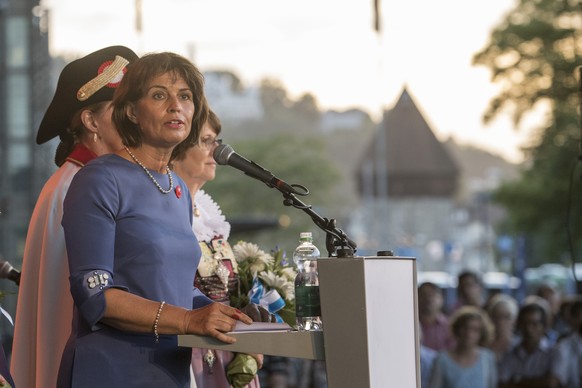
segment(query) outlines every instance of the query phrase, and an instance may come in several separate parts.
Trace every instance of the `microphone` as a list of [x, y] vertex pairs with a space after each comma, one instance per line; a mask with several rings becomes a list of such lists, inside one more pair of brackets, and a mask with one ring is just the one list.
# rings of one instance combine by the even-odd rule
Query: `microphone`
[[295, 193], [296, 191], [290, 185], [274, 176], [273, 174], [256, 163], [247, 159], [236, 153], [232, 147], [227, 144], [221, 144], [214, 150], [213, 155], [216, 162], [220, 165], [229, 165], [243, 172], [243, 173], [264, 183], [270, 187], [274, 187], [285, 193]]
[[9, 262], [0, 260], [0, 279], [8, 279], [14, 281], [19, 286], [21, 274], [19, 270], [15, 269]]

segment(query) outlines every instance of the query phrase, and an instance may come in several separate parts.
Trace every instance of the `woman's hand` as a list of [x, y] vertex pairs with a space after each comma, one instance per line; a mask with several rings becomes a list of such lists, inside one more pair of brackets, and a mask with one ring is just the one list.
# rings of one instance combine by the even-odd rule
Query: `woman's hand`
[[248, 316], [239, 310], [221, 303], [214, 303], [201, 308], [188, 311], [185, 316], [184, 321], [185, 334], [195, 334], [209, 336], [213, 337], [225, 343], [232, 343], [237, 342], [235, 338], [226, 335], [227, 332], [233, 331], [238, 320], [248, 325], [252, 323], [252, 319]]

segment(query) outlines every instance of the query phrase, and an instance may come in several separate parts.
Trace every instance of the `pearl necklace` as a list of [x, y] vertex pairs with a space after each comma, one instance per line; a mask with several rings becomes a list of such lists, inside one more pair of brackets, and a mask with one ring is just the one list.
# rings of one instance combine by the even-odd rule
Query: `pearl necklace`
[[173, 189], [174, 183], [173, 184], [173, 179], [169, 166], [166, 166], [166, 170], [169, 177], [170, 187], [166, 190], [161, 187], [161, 186], [150, 172], [136, 157], [127, 147], [124, 147], [127, 152], [131, 157], [146, 173], [159, 190], [161, 193], [166, 194], [170, 193]]

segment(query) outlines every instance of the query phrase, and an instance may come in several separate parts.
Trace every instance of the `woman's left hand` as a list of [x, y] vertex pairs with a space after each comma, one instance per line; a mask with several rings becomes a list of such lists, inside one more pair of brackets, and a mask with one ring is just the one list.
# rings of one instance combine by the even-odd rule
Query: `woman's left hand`
[[225, 333], [233, 331], [238, 320], [248, 325], [252, 323], [252, 319], [239, 310], [221, 303], [213, 303], [204, 307], [188, 311], [185, 316], [184, 327], [185, 334], [196, 334], [200, 335], [211, 336], [225, 343], [232, 343], [236, 342], [236, 338], [226, 335]]

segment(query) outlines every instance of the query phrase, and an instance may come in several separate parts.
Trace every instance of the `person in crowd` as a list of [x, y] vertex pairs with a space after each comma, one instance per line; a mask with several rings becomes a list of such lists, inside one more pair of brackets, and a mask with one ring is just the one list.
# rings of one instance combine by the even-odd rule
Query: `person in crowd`
[[453, 309], [453, 311], [462, 306], [468, 305], [482, 308], [484, 304], [484, 288], [481, 279], [478, 274], [472, 271], [466, 270], [458, 274], [457, 297], [457, 301]]
[[420, 347], [420, 361], [421, 387], [429, 387], [429, 381], [434, 363], [435, 360], [438, 354], [438, 352], [426, 346], [421, 344]]
[[436, 388], [464, 388], [468, 387], [477, 388], [493, 388], [497, 386], [497, 370], [495, 356], [490, 350], [485, 348], [492, 336], [493, 328], [491, 321], [483, 310], [474, 306], [462, 306], [451, 317], [450, 324], [456, 343], [452, 349], [447, 351], [441, 351], [434, 362], [429, 387]]
[[418, 287], [418, 297], [419, 319], [421, 328], [423, 333], [422, 340], [422, 344], [431, 349], [438, 351], [449, 349], [453, 346], [454, 342], [449, 329], [449, 322], [447, 316], [443, 313], [444, 299], [442, 290], [436, 284], [429, 282], [425, 282]]
[[571, 334], [560, 340], [557, 344], [555, 350], [555, 355], [552, 366], [552, 373], [556, 376], [560, 383], [560, 388], [569, 388], [580, 387], [582, 384], [582, 308], [582, 297], [578, 296], [576, 300], [572, 303], [570, 311], [571, 321], [575, 330]]
[[[172, 169], [186, 182], [193, 199], [193, 219], [192, 228], [199, 242], [202, 254], [195, 278], [195, 286], [208, 297], [217, 302], [228, 304], [231, 294], [238, 292], [239, 280], [237, 264], [229, 242], [230, 226], [219, 206], [202, 188], [205, 183], [215, 178], [216, 170], [216, 163], [213, 157], [213, 150], [222, 142], [218, 137], [223, 127], [218, 117], [213, 111], [209, 110], [208, 119], [202, 128], [198, 141], [188, 148], [182, 147], [176, 149], [172, 157]], [[192, 352], [192, 368], [198, 388], [210, 387], [217, 388], [230, 388], [233, 378], [242, 379], [240, 367], [245, 366], [244, 380], [249, 380], [247, 387], [255, 388], [260, 386], [259, 379], [255, 373], [253, 378], [248, 371], [258, 371], [263, 362], [263, 355], [248, 355], [218, 350], [194, 348]], [[244, 311], [255, 320], [269, 320], [270, 314], [260, 306], [250, 305]]]
[[552, 347], [557, 343], [558, 336], [556, 331], [552, 327], [552, 309], [550, 305], [547, 300], [537, 295], [533, 294], [532, 295], [528, 295], [523, 299], [522, 304], [525, 305], [533, 303], [540, 305], [546, 312], [545, 316], [547, 321], [546, 324], [546, 330], [545, 335], [548, 339]]
[[177, 334], [195, 334], [209, 336], [226, 343], [233, 343], [236, 339], [226, 333], [233, 330], [238, 322], [250, 324], [252, 319], [236, 309], [208, 298], [192, 285], [201, 252], [192, 228], [192, 200], [187, 185], [168, 167], [173, 149], [180, 144], [186, 147], [196, 142], [208, 113], [202, 74], [188, 59], [174, 53], [163, 52], [145, 55], [134, 61], [119, 85], [113, 100], [113, 120], [125, 147], [121, 150], [92, 160], [75, 175], [65, 198], [62, 224], [64, 229], [69, 263], [71, 292], [75, 303], [73, 332], [64, 352], [59, 372], [58, 387], [120, 387], [133, 386], [190, 387], [191, 349], [177, 346]]
[[280, 388], [297, 387], [298, 372], [301, 370], [302, 359], [293, 358], [278, 356], [265, 356], [265, 361], [263, 367], [259, 372], [259, 377], [262, 384], [270, 388]]
[[576, 300], [576, 296], [566, 295], [562, 299], [560, 305], [554, 324], [554, 327], [558, 336], [558, 341], [572, 333], [574, 330], [570, 313], [571, 311], [571, 307]]
[[488, 347], [493, 351], [498, 361], [502, 359], [503, 355], [511, 348], [516, 341], [515, 332], [515, 324], [517, 317], [519, 308], [516, 300], [509, 295], [500, 293], [495, 295], [489, 300], [486, 310], [494, 326], [494, 337]]
[[517, 330], [520, 336], [520, 340], [509, 352], [505, 353], [501, 361], [498, 365], [499, 375], [499, 388], [540, 387], [558, 387], [558, 382], [551, 372], [551, 368], [553, 357], [553, 349], [545, 334], [547, 327], [546, 310], [538, 303], [533, 302], [522, 306], [519, 310], [517, 321]]
[[99, 50], [66, 65], [60, 74], [55, 94], [41, 122], [37, 136], [37, 143], [41, 144], [60, 136], [55, 158], [58, 169], [45, 184], [38, 198], [30, 221], [25, 245], [16, 313], [11, 368], [12, 375], [20, 387], [56, 386], [60, 358], [70, 333], [73, 315], [73, 304], [68, 285], [69, 274], [63, 229], [61, 225], [63, 201], [73, 177], [86, 163], [97, 156], [116, 151], [122, 148], [121, 140], [112, 123], [111, 115], [112, 111], [111, 102], [115, 90], [130, 64], [138, 57], [131, 49], [121, 46], [111, 46]]
[[537, 286], [536, 295], [547, 302], [550, 313], [548, 317], [549, 324], [548, 329], [547, 336], [551, 339], [553, 343], [556, 343], [561, 333], [560, 330], [558, 318], [562, 296], [561, 292], [557, 286], [552, 282], [546, 281]]
[[420, 359], [420, 365], [421, 387], [428, 387], [430, 378], [435, 360], [439, 352], [435, 350], [428, 347], [423, 344], [423, 331], [421, 327], [419, 331], [420, 343], [419, 351]]
[[552, 314], [552, 318], [558, 313], [560, 306], [562, 296], [560, 291], [553, 282], [546, 281], [538, 285], [536, 292], [536, 295], [546, 300], [550, 306]]

